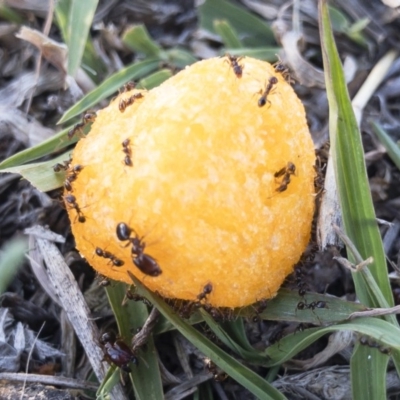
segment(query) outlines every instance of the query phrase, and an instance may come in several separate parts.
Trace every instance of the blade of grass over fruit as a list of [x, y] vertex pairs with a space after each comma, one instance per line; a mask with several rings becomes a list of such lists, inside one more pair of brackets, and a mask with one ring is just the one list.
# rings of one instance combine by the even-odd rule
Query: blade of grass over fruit
[[229, 23], [228, 21], [224, 20], [215, 20], [213, 24], [215, 32], [220, 36], [225, 47], [235, 48], [238, 49], [243, 47], [243, 46], [237, 34], [234, 29]]
[[156, 42], [152, 40], [145, 26], [143, 25], [137, 25], [127, 29], [122, 36], [122, 40], [125, 45], [132, 50], [136, 52], [142, 53], [148, 57], [157, 57], [163, 59], [165, 55], [163, 56], [164, 51], [162, 49]]
[[163, 69], [159, 71], [158, 71], [139, 81], [138, 85], [138, 88], [144, 88], [149, 90], [153, 88], [158, 86], [173, 75], [170, 69]]
[[[393, 300], [388, 278], [385, 257], [382, 242], [376, 221], [365, 165], [363, 147], [361, 141], [361, 137], [350, 101], [339, 56], [335, 45], [328, 14], [326, 1], [320, 0], [319, 5], [319, 12], [321, 40], [330, 115], [330, 131], [331, 149], [344, 224], [345, 232], [360, 253], [363, 259], [373, 256], [374, 262], [369, 268], [389, 304], [393, 306]], [[369, 306], [378, 306], [365, 287], [361, 276], [353, 273], [357, 295], [361, 302]]]
[[248, 349], [243, 347], [238, 343], [222, 328], [220, 324], [215, 321], [205, 310], [201, 309], [200, 312], [208, 326], [219, 339], [229, 348], [241, 357], [247, 361], [260, 365], [264, 364], [266, 360], [265, 356], [261, 356], [253, 349]]
[[143, 295], [151, 301], [158, 309], [176, 328], [183, 335], [207, 357], [209, 357], [212, 361], [232, 378], [242, 385], [259, 398], [267, 400], [270, 399], [286, 399], [283, 395], [258, 375], [227, 354], [211, 341], [203, 336], [194, 328], [177, 316], [163, 300], [148, 290], [128, 271], [129, 276], [137, 287], [139, 294]]
[[400, 170], [400, 147], [396, 144], [382, 127], [378, 123], [371, 121], [370, 123], [372, 127], [374, 132], [377, 136], [380, 141], [387, 151], [388, 154], [399, 170]]
[[244, 46], [253, 47], [276, 44], [273, 33], [270, 27], [261, 19], [248, 12], [247, 10], [241, 7], [224, 0], [205, 0], [198, 8], [201, 28], [216, 34], [214, 27], [214, 20], [226, 20], [236, 31]]
[[[151, 335], [146, 343], [146, 348], [141, 349], [138, 355], [138, 365], [131, 365], [131, 371], [130, 376], [135, 393], [135, 398], [139, 400], [154, 399], [162, 399], [164, 395], [159, 367], [157, 354], [152, 336]], [[147, 306], [141, 302], [129, 301], [123, 308], [121, 305], [126, 293], [126, 285], [121, 283], [116, 283], [115, 285], [106, 287], [108, 298], [117, 322], [120, 334], [130, 347], [129, 341], [133, 334], [132, 330], [135, 332], [144, 325], [149, 314], [147, 310]]]
[[277, 60], [277, 55], [282, 48], [276, 47], [262, 47], [254, 48], [244, 47], [239, 49], [230, 48], [226, 48], [223, 52], [222, 56], [227, 53], [233, 56], [246, 56], [255, 58], [272, 62]]
[[86, 95], [73, 106], [65, 112], [62, 118], [58, 122], [58, 124], [64, 123], [74, 117], [84, 112], [102, 100], [115, 93], [126, 83], [130, 80], [137, 80], [157, 69], [159, 60], [155, 59], [149, 59], [144, 61], [138, 62], [130, 66], [119, 71], [107, 79], [95, 89]]
[[326, 334], [342, 330], [352, 331], [369, 336], [385, 346], [400, 350], [400, 340], [399, 342], [400, 329], [385, 321], [374, 318], [361, 318], [356, 320], [323, 328], [312, 328], [286, 336], [277, 343], [269, 347], [261, 354], [269, 358], [265, 365], [270, 366], [278, 365], [293, 358], [297, 354]]
[[47, 192], [62, 187], [65, 179], [65, 173], [58, 173], [54, 172], [53, 167], [56, 163], [62, 163], [64, 161], [69, 159], [69, 152], [67, 152], [54, 159], [44, 162], [20, 165], [3, 169], [0, 172], [9, 173], [17, 173], [27, 180], [35, 187], [42, 192]]
[[72, 1], [70, 6], [67, 29], [68, 62], [67, 70], [69, 75], [74, 76], [80, 66], [89, 31], [92, 24], [94, 14], [99, 0], [88, 0], [86, 1]]
[[179, 68], [183, 68], [196, 62], [197, 60], [192, 54], [182, 49], [178, 49], [175, 48], [168, 50], [166, 52], [167, 59], [167, 62]]
[[[357, 344], [354, 351], [350, 363], [350, 365], [353, 399], [373, 400], [386, 398], [386, 375], [389, 358], [388, 356], [383, 354], [377, 349]], [[365, 380], [366, 375], [372, 378]]]

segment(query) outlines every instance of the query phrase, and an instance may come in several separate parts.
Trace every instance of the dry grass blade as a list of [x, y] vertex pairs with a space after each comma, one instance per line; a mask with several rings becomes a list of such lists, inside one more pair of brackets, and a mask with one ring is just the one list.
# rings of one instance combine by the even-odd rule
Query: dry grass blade
[[[100, 334], [90, 315], [90, 311], [85, 301], [77, 283], [72, 273], [65, 262], [63, 257], [55, 245], [47, 240], [40, 238], [36, 238], [36, 243], [46, 263], [48, 276], [63, 308], [67, 314], [82, 345], [89, 359], [95, 374], [100, 381], [104, 378], [106, 371], [106, 366], [103, 362], [103, 354], [101, 349], [96, 343]], [[121, 388], [117, 386], [113, 390], [113, 398], [118, 399], [124, 399], [125, 397]]]

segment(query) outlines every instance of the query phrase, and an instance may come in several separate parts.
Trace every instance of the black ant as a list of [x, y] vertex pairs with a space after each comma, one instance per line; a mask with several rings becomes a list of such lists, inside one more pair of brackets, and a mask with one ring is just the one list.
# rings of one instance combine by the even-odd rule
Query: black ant
[[308, 304], [305, 302], [299, 302], [297, 305], [297, 309], [301, 310], [305, 310], [308, 309], [313, 311], [317, 308], [328, 308], [327, 305], [328, 304], [324, 301], [314, 301]]
[[132, 166], [131, 153], [130, 143], [130, 139], [126, 139], [122, 142], [123, 152], [125, 153], [124, 164], [128, 166]]
[[104, 354], [104, 360], [111, 364], [113, 364], [125, 371], [130, 372], [129, 363], [138, 364], [138, 360], [128, 345], [121, 339], [116, 339], [114, 335], [110, 333], [106, 332], [101, 336], [100, 341], [103, 348]]
[[296, 167], [295, 166], [292, 162], [288, 162], [287, 165], [275, 173], [274, 176], [276, 178], [282, 176], [283, 176], [280, 186], [275, 190], [278, 192], [282, 192], [286, 190], [291, 180], [291, 175], [295, 174]]
[[[143, 241], [143, 236], [141, 239], [136, 232], [125, 223], [122, 222], [117, 225], [116, 231], [117, 237], [120, 241], [128, 241], [132, 245], [131, 252], [134, 257], [132, 257], [133, 262], [137, 268], [139, 268], [144, 274], [155, 277], [161, 274], [162, 270], [155, 259], [149, 255], [144, 253], [145, 248], [146, 244]], [[135, 236], [131, 237], [132, 231]]]
[[238, 78], [240, 78], [242, 77], [243, 69], [244, 67], [237, 62], [243, 57], [233, 56], [229, 54], [226, 54], [226, 56], [235, 74]]
[[126, 108], [134, 103], [136, 99], [143, 98], [143, 94], [141, 93], [135, 93], [135, 94], [126, 99], [120, 99], [119, 104], [119, 110], [122, 112], [124, 112]]
[[274, 64], [273, 65], [275, 72], [280, 73], [287, 83], [291, 84], [295, 81], [291, 78], [289, 70], [287, 66], [283, 64], [283, 63], [279, 57], [278, 56], [278, 61]]
[[72, 167], [72, 172], [68, 174], [66, 179], [64, 182], [64, 188], [68, 191], [72, 191], [72, 187], [71, 182], [75, 180], [77, 177], [77, 173], [81, 171], [84, 168], [80, 165], [78, 164]]
[[81, 122], [78, 123], [72, 128], [68, 131], [68, 138], [71, 139], [76, 133], [80, 133], [83, 137], [83, 129], [85, 125], [89, 123], [94, 121], [96, 117], [96, 112], [86, 112], [83, 116]]
[[258, 101], [258, 105], [259, 107], [263, 107], [267, 102], [270, 102], [267, 98], [269, 94], [273, 88], [278, 82], [278, 80], [275, 76], [271, 76], [273, 77], [270, 77], [265, 89]]
[[67, 202], [70, 207], [76, 210], [78, 216], [78, 220], [80, 223], [84, 223], [86, 221], [86, 217], [83, 214], [80, 208], [76, 202], [76, 197], [73, 195], [69, 194], [65, 196], [64, 195], [64, 200]]
[[200, 302], [202, 300], [206, 298], [206, 296], [210, 294], [213, 288], [212, 284], [210, 283], [209, 283], [205, 285], [202, 292], [197, 296], [198, 301]]
[[71, 160], [67, 160], [62, 163], [56, 163], [53, 167], [54, 172], [60, 172], [62, 170], [66, 171], [69, 167]]
[[124, 265], [124, 261], [117, 258], [111, 253], [102, 249], [98, 247], [96, 247], [95, 252], [97, 256], [102, 257], [111, 261], [114, 266], [119, 267], [123, 266]]

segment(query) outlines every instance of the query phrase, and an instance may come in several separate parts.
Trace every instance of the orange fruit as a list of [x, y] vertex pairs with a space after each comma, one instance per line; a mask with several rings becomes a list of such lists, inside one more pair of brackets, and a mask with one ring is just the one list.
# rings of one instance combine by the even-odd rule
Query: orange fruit
[[[79, 141], [73, 153], [72, 169], [76, 164], [83, 167], [71, 183], [72, 189], [65, 197], [77, 248], [99, 274], [117, 280], [132, 283], [126, 271], [131, 271], [144, 285], [166, 297], [205, 302], [215, 307], [240, 307], [274, 296], [308, 244], [314, 210], [314, 148], [307, 125], [303, 106], [290, 85], [269, 63], [247, 57], [236, 60], [236, 72], [227, 56], [197, 62], [149, 92], [134, 90], [120, 94], [109, 106], [99, 111], [87, 137]], [[137, 93], [143, 93], [121, 112], [119, 106], [120, 98], [127, 99]]]

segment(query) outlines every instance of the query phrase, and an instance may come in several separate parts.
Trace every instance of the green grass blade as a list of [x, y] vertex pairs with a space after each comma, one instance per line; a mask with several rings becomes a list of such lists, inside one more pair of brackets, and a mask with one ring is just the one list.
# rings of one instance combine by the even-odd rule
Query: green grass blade
[[22, 264], [25, 257], [25, 253], [28, 249], [28, 245], [27, 241], [25, 237], [16, 237], [11, 239], [2, 247], [0, 255], [0, 294], [4, 293], [18, 271], [19, 268]]
[[[393, 300], [388, 278], [385, 257], [382, 242], [377, 224], [365, 167], [364, 155], [361, 137], [350, 101], [339, 56], [335, 44], [330, 24], [326, 1], [320, 0], [319, 4], [321, 41], [330, 114], [329, 122], [332, 157], [335, 173], [345, 232], [360, 253], [363, 259], [374, 257], [374, 262], [369, 268], [389, 304], [393, 306]], [[375, 299], [370, 296], [359, 274], [353, 274], [357, 295], [362, 302], [369, 306], [377, 306]]]
[[69, 16], [70, 12], [71, 2], [70, 0], [60, 0], [56, 2], [55, 7], [55, 16], [57, 24], [61, 32], [62, 37], [65, 43], [68, 43], [68, 24]]
[[[389, 357], [383, 354], [376, 349], [371, 348], [367, 346], [364, 346], [357, 344], [350, 362], [350, 366], [353, 398], [356, 399], [371, 400], [382, 399], [386, 398], [386, 374]], [[365, 379], [366, 376], [370, 377], [372, 379]]]
[[142, 53], [148, 57], [165, 58], [164, 52], [160, 46], [156, 42], [152, 40], [145, 26], [143, 25], [136, 25], [129, 28], [124, 32], [122, 39], [123, 42], [127, 47], [136, 52]]
[[[67, 136], [69, 129], [73, 126], [71, 125], [57, 134], [49, 138], [43, 142], [31, 148], [26, 149], [8, 158], [0, 163], [0, 170], [12, 167], [21, 165], [45, 156], [49, 155], [54, 152], [59, 151], [75, 143], [79, 139], [76, 137], [70, 140]], [[90, 127], [85, 127], [83, 132], [87, 133]]]
[[200, 27], [213, 33], [217, 33], [214, 28], [214, 20], [226, 20], [233, 28], [236, 31], [244, 46], [255, 47], [276, 44], [272, 30], [263, 20], [250, 13], [244, 8], [236, 5], [224, 0], [205, 0], [198, 8], [200, 23]]
[[[299, 297], [298, 293], [287, 289], [281, 289], [276, 297], [269, 301], [265, 310], [259, 314], [260, 318], [267, 320], [283, 321], [305, 323], [310, 323], [318, 325], [323, 324], [332, 324], [346, 320], [353, 312], [366, 310], [366, 306], [352, 302], [345, 301], [333, 296], [329, 296], [313, 293], [307, 293], [304, 299]], [[297, 309], [298, 302], [305, 299], [308, 303], [322, 301], [326, 302], [326, 308], [318, 308], [314, 310], [305, 309], [301, 310]], [[245, 316], [250, 318], [255, 316], [254, 308], [251, 306], [240, 310], [240, 315]]]
[[102, 100], [115, 93], [126, 83], [131, 80], [137, 80], [147, 75], [153, 71], [158, 67], [159, 60], [155, 59], [149, 59], [139, 62], [138, 62], [119, 71], [107, 79], [95, 89], [86, 95], [73, 106], [65, 112], [63, 116], [58, 123], [59, 124], [63, 123], [82, 113], [95, 105]]
[[61, 163], [69, 159], [69, 152], [67, 152], [54, 159], [44, 162], [21, 165], [7, 168], [1, 170], [0, 173], [17, 173], [27, 180], [35, 187], [42, 192], [47, 192], [62, 187], [65, 179], [65, 174], [61, 172], [58, 173], [54, 172], [53, 167], [56, 163]]
[[[162, 399], [164, 396], [156, 349], [151, 336], [146, 343], [145, 348], [141, 349], [137, 355], [140, 363], [136, 366], [131, 364], [131, 372], [130, 376], [135, 392], [135, 397], [137, 400], [158, 399]], [[121, 335], [125, 340], [129, 340], [133, 335], [131, 330], [135, 331], [143, 326], [149, 314], [145, 305], [141, 302], [137, 302], [129, 301], [124, 307], [120, 305], [125, 297], [126, 285], [121, 283], [117, 283], [106, 288], [107, 294], [118, 325], [119, 331]]]
[[265, 356], [259, 355], [255, 349], [251, 348], [251, 346], [243, 347], [242, 344], [237, 342], [231, 335], [227, 333], [225, 329], [218, 323], [204, 310], [200, 310], [202, 316], [209, 327], [222, 343], [234, 352], [241, 358], [251, 363], [260, 365], [264, 365], [267, 360]]
[[87, 0], [83, 1], [73, 0], [70, 6], [67, 30], [68, 61], [67, 71], [69, 75], [74, 76], [80, 66], [85, 46], [96, 9], [97, 8], [98, 0]]
[[377, 136], [380, 141], [385, 148], [389, 156], [400, 171], [400, 147], [396, 144], [382, 127], [377, 123], [371, 120], [371, 125], [374, 132]]
[[[269, 347], [260, 354], [269, 357], [269, 361], [265, 363], [268, 367], [279, 365], [289, 360], [307, 347], [326, 334], [337, 331], [346, 330], [355, 332], [372, 337], [377, 341], [387, 347], [395, 349], [396, 351], [400, 350], [400, 329], [385, 321], [374, 318], [362, 318], [345, 323], [322, 328], [312, 328], [286, 336], [277, 343]], [[367, 361], [372, 363], [373, 361]]]
[[194, 63], [198, 61], [193, 55], [185, 50], [176, 48], [171, 49], [166, 51], [167, 59], [168, 62], [179, 68], [183, 68]]
[[138, 88], [144, 88], [148, 90], [158, 86], [166, 80], [170, 78], [172, 74], [171, 70], [167, 69], [163, 69], [161, 70], [156, 72], [139, 81], [138, 85]]
[[215, 20], [213, 26], [214, 24], [214, 29], [216, 33], [220, 36], [225, 47], [235, 48], [238, 49], [243, 47], [243, 46], [237, 34], [234, 29], [229, 23], [228, 21], [224, 20]]
[[246, 388], [257, 397], [261, 399], [286, 399], [283, 395], [262, 378], [222, 350], [211, 341], [203, 336], [194, 328], [178, 317], [162, 299], [148, 290], [128, 271], [128, 273], [137, 287], [139, 295], [143, 293], [176, 328], [181, 333], [207, 357], [209, 357], [214, 363], [231, 377]]

